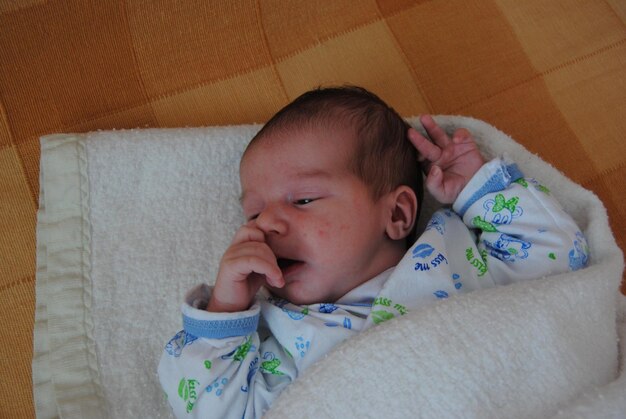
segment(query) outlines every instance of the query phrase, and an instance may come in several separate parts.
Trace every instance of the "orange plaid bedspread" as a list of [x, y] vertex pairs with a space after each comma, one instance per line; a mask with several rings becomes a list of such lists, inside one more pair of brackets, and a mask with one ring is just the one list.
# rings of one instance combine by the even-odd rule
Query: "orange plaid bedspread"
[[263, 122], [280, 107], [305, 90], [320, 85], [351, 83], [361, 85], [379, 94], [403, 115], [432, 114], [459, 114], [479, 118], [501, 129], [583, 186], [594, 191], [605, 203], [618, 244], [626, 250], [626, 41], [626, 3], [622, 0], [487, 0], [471, 2], [463, 0], [410, 0], [316, 1], [295, 0], [185, 1], [86, 1], [0, 0], [0, 323], [0, 417], [30, 417], [34, 415], [31, 373], [32, 339], [35, 298], [35, 230], [39, 188], [39, 136], [55, 132], [82, 132], [99, 129], [215, 125]]

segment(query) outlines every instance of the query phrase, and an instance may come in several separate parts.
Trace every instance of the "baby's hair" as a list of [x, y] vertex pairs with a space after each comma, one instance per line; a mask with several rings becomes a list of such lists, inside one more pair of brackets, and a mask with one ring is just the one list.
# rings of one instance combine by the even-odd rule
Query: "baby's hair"
[[375, 200], [401, 185], [412, 187], [420, 204], [423, 197], [422, 175], [418, 167], [416, 150], [407, 137], [408, 125], [396, 111], [374, 94], [361, 87], [351, 86], [316, 88], [303, 94], [276, 113], [253, 138], [249, 146], [271, 133], [280, 130], [298, 128], [345, 128], [347, 123], [356, 136], [355, 152], [351, 162], [351, 169], [369, 187]]

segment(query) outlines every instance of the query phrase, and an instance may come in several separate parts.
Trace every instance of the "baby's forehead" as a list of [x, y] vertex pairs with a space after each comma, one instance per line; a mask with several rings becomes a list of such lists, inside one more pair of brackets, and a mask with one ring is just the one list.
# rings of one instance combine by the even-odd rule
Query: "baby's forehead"
[[320, 121], [316, 123], [311, 122], [300, 126], [291, 125], [278, 127], [274, 128], [267, 132], [253, 138], [244, 152], [244, 156], [257, 147], [261, 147], [265, 148], [287, 146], [297, 143], [309, 142], [313, 144], [330, 148], [335, 148], [356, 147], [358, 144], [358, 131], [353, 123], [341, 119], [340, 121]]
[[353, 158], [356, 154], [353, 130], [324, 128], [317, 128], [310, 129], [300, 127], [292, 130], [281, 130], [277, 132], [271, 132], [262, 136], [254, 138], [244, 152], [240, 162], [240, 174], [271, 171], [281, 171], [285, 168], [295, 168], [308, 172], [332, 169], [332, 171], [340, 170], [352, 166]]

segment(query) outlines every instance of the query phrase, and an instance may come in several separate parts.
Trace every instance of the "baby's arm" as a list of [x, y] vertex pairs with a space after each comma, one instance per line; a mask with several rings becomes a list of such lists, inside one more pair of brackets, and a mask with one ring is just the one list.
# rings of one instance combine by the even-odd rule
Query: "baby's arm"
[[464, 129], [458, 129], [451, 138], [438, 126], [430, 116], [422, 116], [421, 122], [432, 139], [432, 143], [413, 129], [409, 129], [409, 138], [418, 150], [426, 176], [426, 186], [430, 193], [442, 203], [453, 203], [453, 208], [469, 228], [479, 233], [475, 241], [479, 254], [467, 254], [468, 261], [482, 266], [480, 275], [486, 268], [495, 282], [503, 284], [518, 280], [536, 278], [585, 266], [588, 258], [588, 249], [581, 231], [572, 219], [551, 195], [548, 190], [533, 179], [525, 179], [514, 163], [497, 158], [486, 164], [470, 133]]
[[456, 213], [460, 215], [467, 226], [478, 232], [475, 243], [480, 254], [471, 256], [483, 261], [494, 283], [503, 284], [528, 279], [534, 279], [553, 274], [579, 269], [587, 265], [588, 255], [587, 244], [581, 231], [574, 221], [551, 195], [549, 190], [534, 179], [525, 178], [517, 166], [512, 162], [502, 159], [494, 159], [483, 166], [459, 195], [453, 206]]
[[[211, 313], [203, 309], [209, 298], [209, 286], [201, 285], [190, 292], [183, 307], [184, 330], [175, 335], [167, 344], [159, 364], [158, 371], [160, 382], [176, 417], [197, 417], [236, 418], [249, 417], [260, 417], [283, 388], [295, 378], [295, 369], [289, 356], [284, 356], [282, 348], [272, 336], [261, 342], [257, 330], [259, 315], [259, 304], [255, 302], [249, 310], [236, 313]], [[274, 355], [282, 360], [280, 368], [272, 363]]]
[[289, 358], [284, 356], [280, 374], [268, 367], [272, 363], [271, 356], [282, 353], [283, 349], [272, 335], [261, 343], [257, 329], [260, 312], [259, 304], [254, 302], [256, 293], [262, 285], [268, 283], [274, 286], [282, 286], [284, 280], [273, 253], [265, 241], [264, 233], [257, 228], [253, 220], [239, 229], [221, 261], [215, 286], [211, 291], [207, 285], [196, 287], [186, 297], [183, 312], [184, 329], [169, 341], [161, 358], [158, 370], [161, 384], [177, 417], [190, 417], [242, 418], [245, 411], [245, 417], [260, 417], [284, 386], [295, 378], [295, 367], [287, 362]]

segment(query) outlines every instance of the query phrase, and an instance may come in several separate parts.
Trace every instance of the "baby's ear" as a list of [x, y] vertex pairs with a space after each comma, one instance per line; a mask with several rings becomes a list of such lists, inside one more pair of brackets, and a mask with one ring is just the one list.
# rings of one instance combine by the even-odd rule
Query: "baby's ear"
[[405, 185], [401, 185], [387, 195], [390, 210], [390, 216], [387, 222], [386, 234], [393, 240], [401, 240], [406, 238], [411, 232], [415, 224], [418, 205], [417, 198], [414, 191], [409, 187]]

